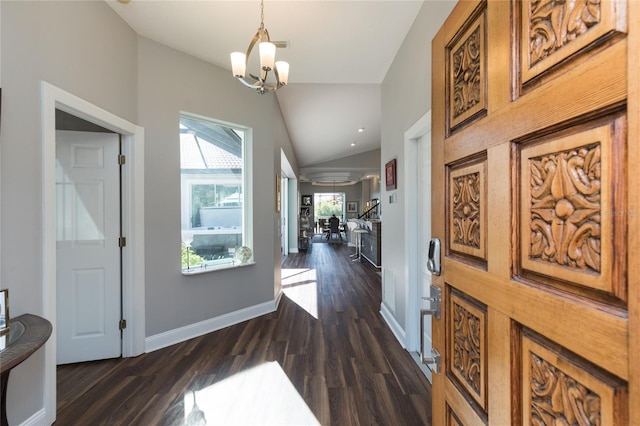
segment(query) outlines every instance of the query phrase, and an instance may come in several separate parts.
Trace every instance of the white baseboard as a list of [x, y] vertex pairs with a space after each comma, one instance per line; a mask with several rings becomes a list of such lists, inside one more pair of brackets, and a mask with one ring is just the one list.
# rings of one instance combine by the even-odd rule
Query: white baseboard
[[401, 345], [403, 349], [406, 348], [405, 341], [406, 337], [405, 330], [400, 326], [395, 317], [384, 303], [381, 303], [381, 308], [380, 313], [394, 335]]
[[151, 352], [212, 332], [267, 314], [276, 311], [280, 297], [277, 300], [273, 300], [232, 312], [220, 316], [151, 336], [145, 339], [145, 352]]
[[30, 417], [20, 424], [20, 426], [47, 426], [46, 419], [45, 410], [43, 407], [42, 409], [35, 413]]
[[284, 293], [282, 289], [281, 288], [279, 292], [275, 297], [275, 307], [274, 311], [278, 309], [281, 299]]

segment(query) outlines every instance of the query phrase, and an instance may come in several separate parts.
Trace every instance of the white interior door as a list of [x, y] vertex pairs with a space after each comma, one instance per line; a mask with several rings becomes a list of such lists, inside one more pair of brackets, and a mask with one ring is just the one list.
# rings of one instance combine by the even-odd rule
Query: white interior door
[[120, 234], [120, 193], [118, 155], [119, 151], [119, 139], [117, 134], [68, 131], [56, 131], [56, 178], [57, 198], [56, 205], [57, 241], [57, 363], [62, 364], [117, 357], [121, 356], [121, 333], [118, 325], [121, 315], [121, 299], [120, 248], [118, 242]]

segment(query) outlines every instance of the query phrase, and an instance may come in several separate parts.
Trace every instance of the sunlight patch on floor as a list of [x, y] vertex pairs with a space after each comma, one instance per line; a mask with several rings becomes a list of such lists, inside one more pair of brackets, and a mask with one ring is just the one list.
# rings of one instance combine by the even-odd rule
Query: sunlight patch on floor
[[190, 426], [221, 425], [275, 425], [280, 426], [291, 425], [301, 426], [321, 425], [288, 378], [285, 372], [277, 362], [269, 362], [240, 373], [200, 390], [186, 392], [184, 397], [185, 419], [185, 425]]
[[318, 319], [317, 275], [316, 269], [299, 269], [294, 268], [288, 269], [282, 268], [282, 288], [286, 296], [315, 318]]

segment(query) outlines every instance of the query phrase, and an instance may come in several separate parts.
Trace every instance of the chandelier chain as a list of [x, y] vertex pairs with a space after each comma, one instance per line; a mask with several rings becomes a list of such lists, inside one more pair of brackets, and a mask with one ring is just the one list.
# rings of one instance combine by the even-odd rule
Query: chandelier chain
[[261, 0], [261, 21], [260, 28], [263, 29], [264, 27], [264, 4], [263, 0]]

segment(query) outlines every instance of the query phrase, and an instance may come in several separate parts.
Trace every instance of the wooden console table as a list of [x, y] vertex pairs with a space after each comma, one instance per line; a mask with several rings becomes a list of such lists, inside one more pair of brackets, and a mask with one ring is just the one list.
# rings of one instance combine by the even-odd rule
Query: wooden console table
[[10, 332], [7, 336], [6, 347], [0, 351], [0, 365], [1, 413], [0, 422], [1, 426], [8, 426], [6, 406], [6, 395], [9, 376], [11, 369], [20, 364], [46, 343], [52, 332], [52, 325], [48, 320], [32, 314], [25, 314], [15, 318], [10, 321]]

